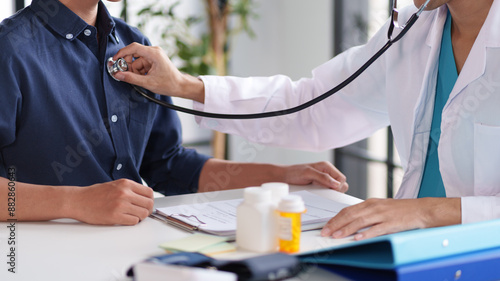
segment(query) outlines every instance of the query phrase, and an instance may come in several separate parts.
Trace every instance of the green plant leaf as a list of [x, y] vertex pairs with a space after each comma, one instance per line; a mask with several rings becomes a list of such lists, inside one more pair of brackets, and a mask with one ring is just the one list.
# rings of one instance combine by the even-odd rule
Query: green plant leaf
[[[170, 4], [161, 2], [146, 6], [137, 13], [139, 20], [138, 26], [143, 32], [147, 30], [153, 30], [160, 37], [162, 42], [158, 42], [154, 45], [161, 45], [166, 51], [168, 50], [170, 56], [180, 60], [179, 70], [193, 75], [203, 75], [216, 73], [212, 62], [211, 35], [205, 31], [205, 27], [208, 15], [188, 15], [184, 17], [179, 17], [176, 9], [181, 4], [181, 0]], [[251, 28], [249, 21], [257, 16], [253, 11], [255, 7], [253, 0], [230, 0], [223, 3], [228, 9], [230, 16], [234, 18], [235, 25], [232, 28], [230, 25], [226, 31], [227, 41], [230, 37], [242, 32], [246, 33], [251, 37], [256, 36]], [[230, 52], [229, 43], [224, 44], [224, 51], [226, 54]]]

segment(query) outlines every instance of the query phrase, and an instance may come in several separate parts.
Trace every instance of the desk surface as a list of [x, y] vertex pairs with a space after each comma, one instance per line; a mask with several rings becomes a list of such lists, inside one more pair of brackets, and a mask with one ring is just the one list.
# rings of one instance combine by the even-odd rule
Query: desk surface
[[[16, 255], [16, 274], [8, 272], [8, 254], [9, 247], [7, 239], [11, 234], [7, 223], [0, 223], [0, 280], [101, 280], [106, 281], [131, 280], [124, 275], [130, 266], [151, 256], [164, 254], [163, 250], [157, 246], [163, 242], [184, 237], [190, 234], [153, 219], [148, 218], [135, 226], [94, 226], [67, 219], [47, 222], [19, 222], [15, 223]], [[219, 192], [201, 193], [160, 198], [155, 199], [155, 207], [160, 207], [216, 201], [238, 198], [242, 197], [242, 190], [232, 190]], [[327, 189], [316, 187], [304, 187], [292, 186], [290, 192], [306, 189], [322, 196], [347, 204], [359, 203], [359, 199]], [[316, 268], [293, 280], [345, 280], [323, 270]]]

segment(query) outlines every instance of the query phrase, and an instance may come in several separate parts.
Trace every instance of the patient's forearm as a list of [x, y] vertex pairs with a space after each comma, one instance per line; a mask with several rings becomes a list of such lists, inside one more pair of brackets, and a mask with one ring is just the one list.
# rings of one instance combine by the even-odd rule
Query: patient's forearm
[[199, 192], [213, 191], [256, 186], [266, 182], [283, 182], [295, 185], [301, 185], [316, 184], [342, 192], [346, 192], [348, 188], [345, 176], [329, 162], [322, 162], [292, 165], [281, 165], [250, 163], [241, 163], [217, 159], [209, 159], [204, 166], [201, 172], [199, 182]]
[[268, 181], [284, 181], [284, 174], [280, 168], [275, 165], [247, 163], [239, 163], [216, 159], [210, 159], [204, 166], [201, 173], [199, 183], [199, 192], [213, 191], [240, 188], [258, 185]]
[[9, 219], [16, 219], [19, 221], [39, 221], [50, 220], [69, 216], [68, 212], [69, 208], [67, 205], [68, 200], [65, 200], [72, 189], [71, 187], [57, 186], [45, 186], [22, 183], [4, 178], [0, 177], [0, 221], [6, 221]]
[[[20, 221], [42, 221], [63, 218], [72, 218], [89, 224], [110, 225], [134, 225], [143, 220], [151, 213], [154, 205], [153, 192], [150, 188], [139, 183], [126, 179], [121, 179], [109, 182], [95, 184], [90, 186], [47, 186], [28, 184], [16, 182], [9, 179], [0, 178], [0, 193], [1, 197], [0, 208], [0, 220], [5, 221], [10, 218], [16, 219]], [[15, 202], [15, 207], [9, 206], [9, 202]]]

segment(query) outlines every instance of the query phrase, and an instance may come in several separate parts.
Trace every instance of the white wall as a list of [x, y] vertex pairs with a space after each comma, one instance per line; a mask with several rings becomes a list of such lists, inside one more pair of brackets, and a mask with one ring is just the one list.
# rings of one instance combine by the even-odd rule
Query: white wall
[[14, 10], [13, 3], [13, 1], [11, 0], [2, 0], [2, 4], [0, 4], [0, 21], [12, 15]]
[[[256, 34], [256, 38], [252, 39], [245, 35], [238, 36], [232, 43], [233, 52], [230, 63], [230, 74], [237, 76], [263, 76], [279, 74], [285, 74], [295, 80], [304, 77], [310, 77], [312, 69], [331, 58], [333, 51], [333, 1], [325, 0], [308, 1], [304, 0], [256, 0], [258, 19], [253, 20], [251, 25]], [[289, 150], [263, 146], [250, 143], [239, 137], [231, 136], [229, 140], [229, 155], [231, 160], [244, 161], [269, 162], [283, 164], [291, 164], [325, 160], [332, 161], [332, 151], [316, 153]]]

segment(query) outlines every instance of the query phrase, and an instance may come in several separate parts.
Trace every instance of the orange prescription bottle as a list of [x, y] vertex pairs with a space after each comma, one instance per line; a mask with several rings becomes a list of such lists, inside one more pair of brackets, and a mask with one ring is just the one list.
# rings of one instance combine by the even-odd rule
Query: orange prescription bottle
[[306, 212], [305, 205], [301, 197], [297, 195], [289, 195], [282, 197], [277, 210], [279, 215], [278, 222], [278, 227], [279, 249], [281, 252], [290, 253], [295, 253], [299, 251], [300, 247], [301, 223], [301, 214]]

